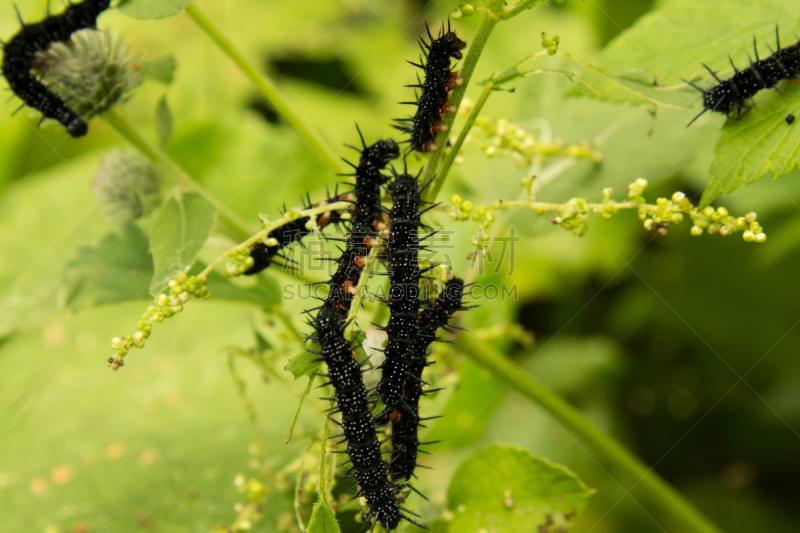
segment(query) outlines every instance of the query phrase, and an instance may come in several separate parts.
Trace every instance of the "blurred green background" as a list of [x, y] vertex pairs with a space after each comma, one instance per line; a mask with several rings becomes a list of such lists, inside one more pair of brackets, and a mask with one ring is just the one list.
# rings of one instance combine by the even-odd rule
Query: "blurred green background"
[[[236, 285], [256, 296], [246, 301], [236, 295], [191, 303], [183, 314], [157, 327], [145, 350], [131, 352], [124, 369], [112, 374], [106, 367], [111, 337], [131, 331], [148, 302], [147, 283], [118, 282], [140, 297], [109, 305], [69, 300], [65, 269], [80, 250], [123, 228], [100, 218], [91, 187], [98, 162], [111, 148], [128, 146], [103, 120], [92, 121], [89, 137], [75, 141], [53, 126], [39, 129], [12, 98], [0, 114], [0, 303], [0, 532], [150, 531], [201, 532], [234, 522], [234, 503], [245, 500], [233, 482], [238, 474], [252, 475], [252, 442], [261, 441], [271, 469], [281, 470], [305, 453], [324, 420], [316, 407], [304, 409], [293, 441], [285, 443], [303, 386], [281, 370], [266, 374], [246, 361], [236, 363], [259, 422], [256, 436], [228, 371], [226, 349], [232, 346], [259, 348], [254, 333], [271, 320], [263, 312], [280, 303], [293, 321], [308, 302], [280, 302], [279, 286], [297, 282], [275, 270]], [[689, 236], [689, 224], [676, 225], [663, 237], [644, 231], [634, 212], [592, 219], [587, 237], [578, 238], [529, 211], [516, 212], [507, 224], [521, 236], [512, 263], [480, 281], [518, 286], [518, 300], [486, 301], [462, 318], [471, 330], [517, 322], [536, 336], [532, 346], [505, 344], [505, 352], [606, 431], [616, 436], [727, 532], [799, 532], [800, 425], [800, 339], [796, 266], [800, 256], [800, 183], [796, 172], [779, 181], [763, 180], [721, 201], [734, 215], [756, 210], [770, 240], [755, 247], [737, 237]], [[357, 143], [356, 121], [369, 140], [393, 135], [388, 119], [401, 116], [415, 70], [404, 62], [417, 56], [415, 40], [428, 20], [435, 26], [459, 5], [455, 2], [348, 0], [277, 2], [205, 0], [197, 5], [265, 70], [343, 157], [352, 155], [341, 143]], [[120, 111], [153, 141], [156, 104], [165, 93], [176, 123], [167, 153], [233, 210], [255, 224], [259, 212], [275, 217], [282, 202], [296, 206], [302, 193], [318, 199], [336, 179], [271, 112], [235, 66], [183, 15], [156, 21], [135, 21], [112, 11], [101, 16], [99, 27], [121, 34], [146, 62], [172, 55], [179, 65], [171, 87], [148, 81]], [[483, 113], [531, 126], [544, 119], [555, 137], [574, 143], [604, 134], [602, 166], [580, 162], [539, 191], [540, 200], [563, 202], [576, 195], [598, 200], [603, 187], [614, 187], [621, 198], [632, 180], [642, 176], [650, 182], [649, 200], [681, 190], [697, 200], [703, 188], [720, 122], [711, 120], [685, 130], [691, 111], [660, 110], [654, 134], [652, 116], [644, 108], [565, 96], [572, 85], [562, 78], [538, 76], [515, 83], [516, 91], [494, 94]], [[597, 491], [573, 528], [579, 532], [677, 531], [669, 516], [653, 516], [624, 480], [536, 406], [460, 356], [456, 347], [436, 376], [449, 389], [423, 407], [430, 415], [442, 410], [449, 414], [430, 429], [443, 442], [435, 447], [419, 483], [431, 501], [411, 504], [430, 520], [441, 515], [452, 472], [469, 453], [490, 443], [515, 444], [571, 469]], [[595, 64], [605, 56], [605, 45], [653, 6], [647, 0], [592, 0], [537, 8], [497, 27], [473, 78], [478, 81], [541, 49], [538, 33], [560, 34], [563, 49]], [[527, 171], [508, 161], [490, 159], [469, 143], [439, 199], [458, 193], [479, 205], [515, 196]], [[276, 488], [267, 499], [266, 520], [253, 530], [272, 531], [293, 527], [292, 493]], [[467, 273], [473, 223], [451, 223], [444, 215], [439, 222], [454, 232], [454, 273]], [[10, 1], [0, 6], [0, 37], [10, 37], [18, 28]], [[45, 1], [17, 1], [25, 20], [39, 20]], [[215, 234], [200, 257], [207, 261], [231, 244]], [[478, 19], [458, 20], [459, 33], [470, 39]], [[299, 346], [261, 332], [274, 348]], [[277, 353], [273, 367], [279, 370], [296, 351]], [[475, 99], [480, 89], [474, 84], [466, 95]], [[347, 532], [361, 527], [344, 521]]]

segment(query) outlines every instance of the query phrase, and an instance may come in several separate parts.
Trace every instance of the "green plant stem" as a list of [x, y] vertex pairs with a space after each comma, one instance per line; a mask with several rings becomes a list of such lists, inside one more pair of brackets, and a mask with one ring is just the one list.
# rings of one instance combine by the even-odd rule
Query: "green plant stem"
[[206, 278], [217, 265], [227, 258], [232, 257], [232, 254], [238, 250], [246, 249], [268, 237], [271, 232], [299, 218], [306, 217], [314, 217], [328, 211], [348, 210], [352, 208], [352, 202], [334, 202], [323, 206], [313, 207], [296, 213], [292, 211], [288, 211], [279, 219], [268, 224], [259, 231], [248, 234], [244, 240], [216, 258], [207, 265], [201, 272], [197, 274], [197, 278]]
[[378, 259], [382, 246], [375, 246], [370, 251], [367, 262], [362, 269], [354, 298], [353, 299], [347, 317], [347, 326], [344, 333], [346, 339], [350, 340], [359, 332], [356, 322], [358, 312], [362, 306], [374, 264]]
[[544, 409], [561, 425], [579, 437], [582, 441], [587, 443], [618, 471], [637, 481], [631, 488], [635, 488], [653, 504], [659, 507], [670, 516], [682, 524], [680, 531], [702, 533], [719, 533], [718, 529], [711, 523], [656, 473], [635, 457], [621, 444], [592, 425], [578, 412], [558, 396], [531, 378], [523, 368], [508, 359], [493, 347], [466, 332], [459, 337], [459, 346], [465, 350], [468, 356], [492, 372], [498, 379], [503, 380]]
[[503, 20], [507, 20], [512, 18], [518, 15], [524, 11], [530, 9], [536, 5], [547, 0], [520, 0], [517, 4], [513, 6], [509, 9], [504, 9], [501, 15]]
[[[460, 75], [465, 82], [451, 93], [449, 104], [455, 107], [459, 107], [484, 48], [494, 28], [499, 21], [498, 14], [503, 8], [504, 0], [491, 0], [488, 6], [489, 12], [483, 14], [460, 71]], [[432, 152], [424, 170], [420, 182], [424, 184], [434, 178], [450, 134], [450, 129], [437, 135], [435, 142], [441, 149]], [[430, 201], [435, 200], [447, 176], [440, 172], [427, 192], [425, 200]], [[455, 117], [455, 113], [445, 115], [442, 121], [444, 125], [452, 127]]]
[[488, 82], [462, 128], [456, 141], [445, 160], [435, 182], [433, 183], [431, 193], [431, 198], [435, 198], [438, 194], [447, 176], [467, 137], [478, 117], [480, 112], [487, 101], [494, 87], [492, 83]]
[[[323, 500], [327, 502], [327, 496], [325, 491], [326, 487], [325, 482], [325, 460], [330, 421], [330, 417], [326, 417], [322, 436], [320, 456], [320, 470], [319, 497]], [[333, 402], [331, 402], [331, 407], [333, 407]]]
[[257, 89], [270, 103], [276, 110], [279, 115], [287, 121], [303, 139], [322, 162], [335, 173], [343, 172], [339, 158], [312, 124], [301, 119], [298, 110], [277, 87], [275, 83], [258, 71], [214, 25], [212, 21], [202, 14], [195, 5], [189, 4], [183, 9], [187, 14], [247, 76]]
[[220, 200], [195, 181], [181, 168], [161, 150], [147, 141], [123, 118], [114, 111], [110, 110], [103, 114], [103, 119], [110, 125], [123, 137], [146, 157], [161, 168], [174, 182], [187, 189], [198, 193], [215, 206], [217, 210], [219, 227], [225, 234], [236, 242], [245, 240], [257, 230], [249, 226], [243, 219], [233, 212]]

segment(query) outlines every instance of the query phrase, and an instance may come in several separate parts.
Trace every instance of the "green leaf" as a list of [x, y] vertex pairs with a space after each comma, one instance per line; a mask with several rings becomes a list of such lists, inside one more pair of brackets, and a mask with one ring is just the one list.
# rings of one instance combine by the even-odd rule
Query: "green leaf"
[[[18, 327], [30, 327], [58, 311], [63, 282], [64, 265], [75, 257], [76, 249], [98, 242], [114, 226], [102, 220], [97, 214], [90, 187], [85, 186], [77, 187], [74, 182], [68, 179], [63, 166], [56, 165], [33, 173], [26, 179], [13, 182], [14, 188], [3, 197], [0, 209], [0, 246], [4, 252], [0, 266], [0, 338], [12, 332]], [[70, 160], [70, 165], [82, 176], [91, 176], [96, 171], [98, 158], [95, 153]], [[16, 158], [37, 157], [29, 142], [10, 154]]]
[[[280, 290], [274, 279], [262, 276], [255, 285], [245, 288], [235, 283], [214, 269], [207, 277], [207, 287], [215, 300], [234, 300], [253, 304], [265, 309], [270, 308], [280, 301]], [[206, 267], [199, 261], [195, 268], [198, 272]]]
[[[197, 523], [186, 521], [186, 511], [174, 512], [183, 507], [204, 524], [233, 523], [232, 506], [243, 498], [232, 488], [254, 436], [241, 421], [242, 432], [229, 431], [245, 414], [227, 376], [223, 347], [242, 344], [242, 337], [229, 326], [248, 323], [253, 317], [252, 307], [215, 302], [213, 306], [191, 305], [191, 319], [171, 321], [156, 335], [163, 348], [138, 352], [120, 374], [112, 374], [103, 363], [108, 356], [110, 335], [129, 330], [142, 313], [144, 306], [119, 304], [72, 313], [51, 313], [44, 327], [15, 331], [14, 340], [0, 344], [0, 371], [5, 380], [0, 390], [0, 468], [2, 484], [0, 503], [0, 532], [74, 531], [75, 524], [89, 524], [89, 532], [131, 531], [132, 514], [118, 511], [113, 503], [123, 494], [127, 503], [149, 513], [147, 526], [132, 530], [147, 533], [156, 524], [159, 532], [197, 533]], [[275, 488], [267, 497], [262, 509], [266, 519], [253, 525], [253, 531], [275, 531], [262, 523], [293, 512], [292, 493]], [[291, 420], [291, 409], [280, 409], [257, 420], [264, 435], [280, 436]], [[278, 470], [286, 467], [296, 457], [293, 451], [288, 452], [281, 438], [264, 439], [263, 450]], [[159, 506], [164, 491], [154, 479], [170, 479], [177, 471], [185, 480], [174, 506]], [[38, 476], [49, 482], [45, 500], [32, 496], [28, 483]], [[294, 393], [286, 387], [270, 392], [270, 398], [286, 407], [295, 401]], [[68, 483], [51, 483], [50, 471], [66, 467], [73, 474]], [[265, 390], [256, 371], [244, 377], [252, 391]], [[203, 465], [203, 458], [212, 448], [222, 455]], [[141, 465], [142, 452], [148, 457], [146, 471]], [[57, 375], [62, 386], [54, 386], [51, 376]], [[76, 509], [67, 516], [58, 511], [66, 508]], [[230, 433], [222, 443], [219, 437]]]
[[470, 360], [465, 360], [460, 369], [460, 378], [456, 388], [430, 432], [426, 435], [425, 440], [446, 442], [449, 449], [465, 447], [473, 443], [482, 435], [494, 412], [504, 398], [504, 386], [485, 369]]
[[309, 346], [308, 350], [304, 349], [299, 353], [292, 357], [284, 368], [284, 370], [291, 372], [296, 380], [304, 376], [309, 376], [316, 371], [320, 364], [311, 362], [320, 359], [318, 355], [310, 353], [310, 351], [319, 351], [320, 347], [318, 343], [314, 343]]
[[554, 464], [545, 459], [537, 458], [521, 448], [493, 445], [477, 451], [463, 462], [455, 473], [448, 490], [448, 506], [455, 516], [449, 526], [450, 531], [493, 531], [497, 533], [542, 530], [553, 531], [553, 527], [561, 527], [560, 531], [566, 531], [593, 493], [579, 478], [565, 468]]
[[191, 3], [191, 0], [123, 0], [118, 7], [121, 12], [133, 18], [142, 20], [163, 18], [172, 16], [181, 12], [185, 6]]
[[[692, 0], [667, 0], [610, 43], [601, 66], [606, 69], [619, 72], [646, 71], [653, 74], [660, 85], [679, 90], [660, 90], [662, 94], [671, 93], [695, 109], [685, 115], [687, 123], [703, 109], [700, 93], [684, 84], [681, 79], [688, 79], [702, 87], [709, 87], [716, 83], [702, 67], [703, 62], [715, 70], [723, 80], [734, 74], [729, 57], [739, 66], [747, 66], [748, 57], [753, 55], [753, 38], [757, 40], [760, 57], [770, 54], [768, 47], [775, 48], [775, 26], [778, 22], [784, 42], [793, 41], [800, 24], [796, 16], [796, 2], [789, 0], [710, 0], [699, 2]], [[800, 133], [785, 124], [785, 116], [800, 105], [800, 91], [785, 82], [781, 85], [784, 95], [762, 90], [755, 98], [758, 107], [740, 120], [727, 120], [715, 151], [716, 157], [711, 166], [708, 185], [701, 201], [701, 206], [707, 205], [720, 194], [730, 193], [742, 184], [755, 182], [771, 170], [776, 177], [786, 174], [797, 164], [796, 149]], [[716, 117], [702, 120], [724, 121], [718, 115], [707, 113]]]
[[147, 238], [131, 227], [125, 227], [121, 233], [114, 232], [107, 235], [95, 246], [87, 246], [78, 250], [77, 257], [66, 265], [61, 292], [62, 306], [75, 310], [83, 307], [100, 305], [149, 297], [147, 289], [153, 276], [153, 263], [148, 252]]
[[165, 94], [159, 101], [156, 108], [156, 115], [155, 124], [156, 130], [159, 140], [159, 144], [162, 149], [165, 148], [172, 134], [173, 128], [173, 121], [171, 112]]
[[334, 514], [322, 496], [321, 495], [315, 506], [308, 525], [307, 533], [339, 533], [340, 529]]
[[710, 178], [701, 201], [701, 206], [709, 205], [719, 194], [728, 194], [743, 184], [756, 182], [769, 172], [776, 178], [787, 174], [800, 163], [800, 129], [796, 123], [790, 125], [785, 121], [786, 116], [800, 107], [800, 89], [791, 83], [782, 89], [783, 95], [773, 93], [769, 101], [752, 110], [740, 120], [729, 120], [725, 124], [715, 150], [716, 155], [709, 172]]
[[177, 66], [177, 62], [174, 56], [168, 55], [156, 59], [145, 64], [145, 75], [150, 78], [163, 84], [168, 86], [174, 81], [174, 77]]
[[[780, 24], [781, 33], [787, 42], [800, 26], [796, 13], [796, 2], [787, 0], [666, 0], [614, 40], [607, 47], [599, 67], [609, 71], [631, 73], [646, 71], [654, 75], [662, 86], [682, 84], [681, 78], [704, 80], [704, 87], [714, 82], [701, 66], [705, 63], [725, 76], [733, 73], [728, 58], [729, 53], [737, 65], [746, 66], [748, 54], [753, 52], [753, 36], [757, 37], [762, 57], [768, 53], [766, 40], [774, 49], [776, 23]], [[688, 89], [683, 98], [683, 104], [701, 104], [698, 91]]]
[[150, 237], [150, 250], [153, 257], [154, 274], [150, 287], [150, 293], [155, 296], [165, 289], [172, 278], [180, 271], [187, 271], [193, 264], [213, 226], [216, 211], [213, 205], [197, 193], [190, 192], [173, 196], [160, 207], [154, 215]]

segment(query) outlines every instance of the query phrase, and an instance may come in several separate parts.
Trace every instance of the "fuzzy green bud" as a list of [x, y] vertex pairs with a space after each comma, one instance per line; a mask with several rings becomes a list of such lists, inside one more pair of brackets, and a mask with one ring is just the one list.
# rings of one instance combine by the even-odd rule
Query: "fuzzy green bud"
[[138, 61], [130, 53], [122, 38], [101, 31], [85, 29], [73, 33], [68, 42], [57, 42], [37, 54], [36, 69], [44, 75], [45, 82], [64, 99], [67, 105], [87, 120], [104, 112], [127, 100], [133, 90], [141, 84], [143, 77]]
[[94, 181], [92, 185], [101, 216], [108, 221], [120, 220], [127, 222], [152, 212], [161, 202], [159, 172], [158, 168], [137, 153], [120, 150], [113, 150], [101, 161]]

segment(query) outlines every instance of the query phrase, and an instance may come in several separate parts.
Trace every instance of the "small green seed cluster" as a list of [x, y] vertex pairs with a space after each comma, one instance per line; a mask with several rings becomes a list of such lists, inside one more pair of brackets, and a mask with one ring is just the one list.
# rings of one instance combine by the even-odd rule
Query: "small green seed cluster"
[[[643, 196], [648, 184], [647, 180], [640, 178], [629, 184], [627, 200], [619, 202], [612, 201], [612, 188], [603, 189], [601, 203], [590, 203], [582, 198], [573, 198], [563, 204], [536, 202], [533, 198], [532, 187], [535, 177], [520, 180], [528, 199], [523, 201], [507, 201], [499, 198], [490, 206], [474, 206], [472, 202], [455, 195], [451, 198], [450, 220], [476, 220], [483, 227], [490, 225], [495, 219], [492, 211], [513, 208], [530, 208], [540, 215], [554, 212], [551, 222], [582, 236], [588, 231], [588, 220], [590, 213], [599, 214], [605, 218], [610, 218], [621, 210], [635, 209], [646, 230], [665, 235], [670, 224], [681, 222], [687, 217], [692, 220], [691, 235], [698, 236], [705, 232], [726, 236], [740, 231], [745, 241], [760, 244], [766, 242], [766, 236], [754, 212], [738, 217], [731, 216], [725, 207], [714, 208], [709, 206], [701, 209], [693, 205], [683, 192], [676, 192], [669, 198], [658, 198], [654, 204], [648, 204]], [[482, 247], [481, 238], [473, 238], [473, 244]]]
[[[566, 144], [560, 139], [556, 139], [551, 142], [547, 142], [537, 139], [523, 128], [508, 120], [484, 117], [478, 117], [475, 122], [487, 139], [483, 141], [476, 141], [479, 147], [490, 157], [499, 155], [515, 157], [520, 168], [532, 166], [534, 161], [543, 162], [549, 157], [554, 156], [579, 158], [598, 163], [602, 160], [602, 154], [596, 151], [592, 143]], [[471, 134], [467, 140], [475, 141]]]
[[541, 34], [541, 43], [542, 47], [547, 49], [548, 55], [556, 55], [560, 41], [560, 36], [556, 35], [551, 38], [548, 38], [547, 33], [543, 31]]
[[573, 198], [564, 204], [563, 208], [557, 212], [557, 214], [550, 219], [552, 223], [570, 231], [577, 236], [584, 236], [588, 230], [588, 223], [587, 225], [588, 216], [591, 211], [585, 199], [581, 198]]
[[725, 207], [714, 208], [710, 206], [700, 209], [693, 205], [683, 192], [675, 192], [670, 199], [664, 198], [658, 198], [655, 205], [645, 204], [642, 195], [647, 185], [647, 181], [641, 178], [629, 185], [629, 199], [634, 202], [644, 204], [639, 207], [638, 215], [643, 224], [645, 229], [665, 234], [669, 223], [682, 221], [687, 214], [694, 224], [690, 231], [693, 236], [701, 236], [705, 230], [710, 234], [719, 234], [724, 237], [736, 232], [742, 232], [744, 241], [760, 244], [766, 242], [766, 235], [757, 220], [757, 215], [754, 211], [739, 217], [734, 217], [730, 215]]
[[113, 371], [124, 365], [124, 356], [133, 348], [143, 348], [146, 340], [150, 335], [153, 322], [160, 323], [165, 319], [173, 316], [183, 310], [183, 306], [189, 299], [190, 295], [199, 298], [209, 299], [210, 294], [206, 286], [207, 280], [203, 278], [191, 277], [182, 272], [169, 282], [169, 294], [160, 294], [155, 300], [154, 304], [148, 307], [141, 317], [137, 324], [137, 332], [124, 338], [120, 337], [112, 338], [111, 347], [117, 351], [116, 356], [108, 359], [109, 366]]
[[[242, 275], [253, 266], [254, 260], [250, 255], [250, 247], [236, 247], [228, 252], [228, 256], [231, 258], [231, 262], [226, 265], [225, 272], [225, 276], [229, 278], [237, 277]], [[269, 241], [274, 241], [274, 244], [277, 244], [277, 240], [272, 238], [267, 240], [267, 246], [274, 245]]]
[[466, 16], [469, 16], [476, 12], [476, 7], [471, 3], [464, 3], [455, 11], [451, 14], [451, 18], [458, 20]]
[[483, 227], [487, 227], [495, 220], [495, 216], [487, 206], [481, 206], [476, 209], [472, 202], [468, 200], [464, 200], [458, 195], [452, 195], [451, 200], [453, 207], [450, 211], [450, 216], [451, 220], [467, 220], [471, 218], [479, 222]]

